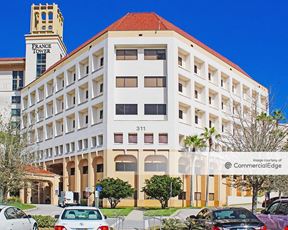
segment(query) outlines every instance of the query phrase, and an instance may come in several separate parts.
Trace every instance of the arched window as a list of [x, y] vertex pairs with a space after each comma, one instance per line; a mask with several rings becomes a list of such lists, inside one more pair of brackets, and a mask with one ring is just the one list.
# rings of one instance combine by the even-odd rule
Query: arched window
[[48, 18], [49, 20], [53, 20], [53, 12], [49, 12], [48, 14]]
[[42, 12], [41, 16], [42, 14], [42, 20], [46, 20], [46, 13], [44, 12]]
[[157, 155], [150, 155], [145, 158], [145, 163], [144, 167], [145, 171], [151, 172], [163, 172], [167, 171], [167, 158], [165, 156]]
[[178, 161], [178, 172], [180, 173], [187, 174], [191, 174], [191, 170], [189, 173], [189, 158], [183, 157], [181, 157]]
[[114, 162], [115, 160], [115, 165], [116, 171], [127, 171], [136, 172], [137, 170], [137, 160], [134, 156], [130, 155], [119, 155], [115, 157]]

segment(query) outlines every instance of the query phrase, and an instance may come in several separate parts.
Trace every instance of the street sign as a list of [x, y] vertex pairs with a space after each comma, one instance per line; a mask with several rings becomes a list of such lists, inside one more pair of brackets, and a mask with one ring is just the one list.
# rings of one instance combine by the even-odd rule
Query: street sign
[[96, 191], [101, 192], [103, 189], [104, 188], [100, 185], [97, 185], [96, 187]]

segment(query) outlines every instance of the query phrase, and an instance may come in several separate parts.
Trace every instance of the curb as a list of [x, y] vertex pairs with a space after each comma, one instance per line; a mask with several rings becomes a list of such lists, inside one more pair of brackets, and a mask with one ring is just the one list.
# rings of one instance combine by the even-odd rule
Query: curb
[[33, 211], [39, 209], [37, 207], [33, 208], [24, 210], [24, 212], [26, 212]]

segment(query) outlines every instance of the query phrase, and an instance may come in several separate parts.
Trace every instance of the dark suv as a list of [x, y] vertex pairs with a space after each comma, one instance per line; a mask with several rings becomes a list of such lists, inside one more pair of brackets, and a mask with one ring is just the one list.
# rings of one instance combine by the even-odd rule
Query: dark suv
[[222, 229], [229, 230], [245, 229], [254, 230], [267, 230], [266, 226], [251, 212], [244, 208], [236, 208], [232, 207], [230, 208], [203, 208], [195, 217], [194, 215], [187, 218], [187, 222], [189, 222], [189, 229], [194, 230], [198, 229], [215, 230], [224, 230]]
[[257, 216], [267, 227], [270, 230], [288, 230], [288, 199], [280, 199], [275, 201], [259, 214]]

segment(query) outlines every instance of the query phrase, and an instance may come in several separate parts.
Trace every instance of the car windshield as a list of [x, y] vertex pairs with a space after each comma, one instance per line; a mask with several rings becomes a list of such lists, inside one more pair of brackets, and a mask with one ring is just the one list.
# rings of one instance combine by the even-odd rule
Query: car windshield
[[67, 211], [66, 209], [62, 215], [61, 219], [68, 220], [102, 220], [102, 217], [99, 211], [100, 210], [84, 209], [68, 209]]
[[213, 215], [216, 220], [231, 219], [255, 219], [255, 217], [250, 211], [243, 209], [231, 209], [227, 210], [218, 210], [213, 212]]

